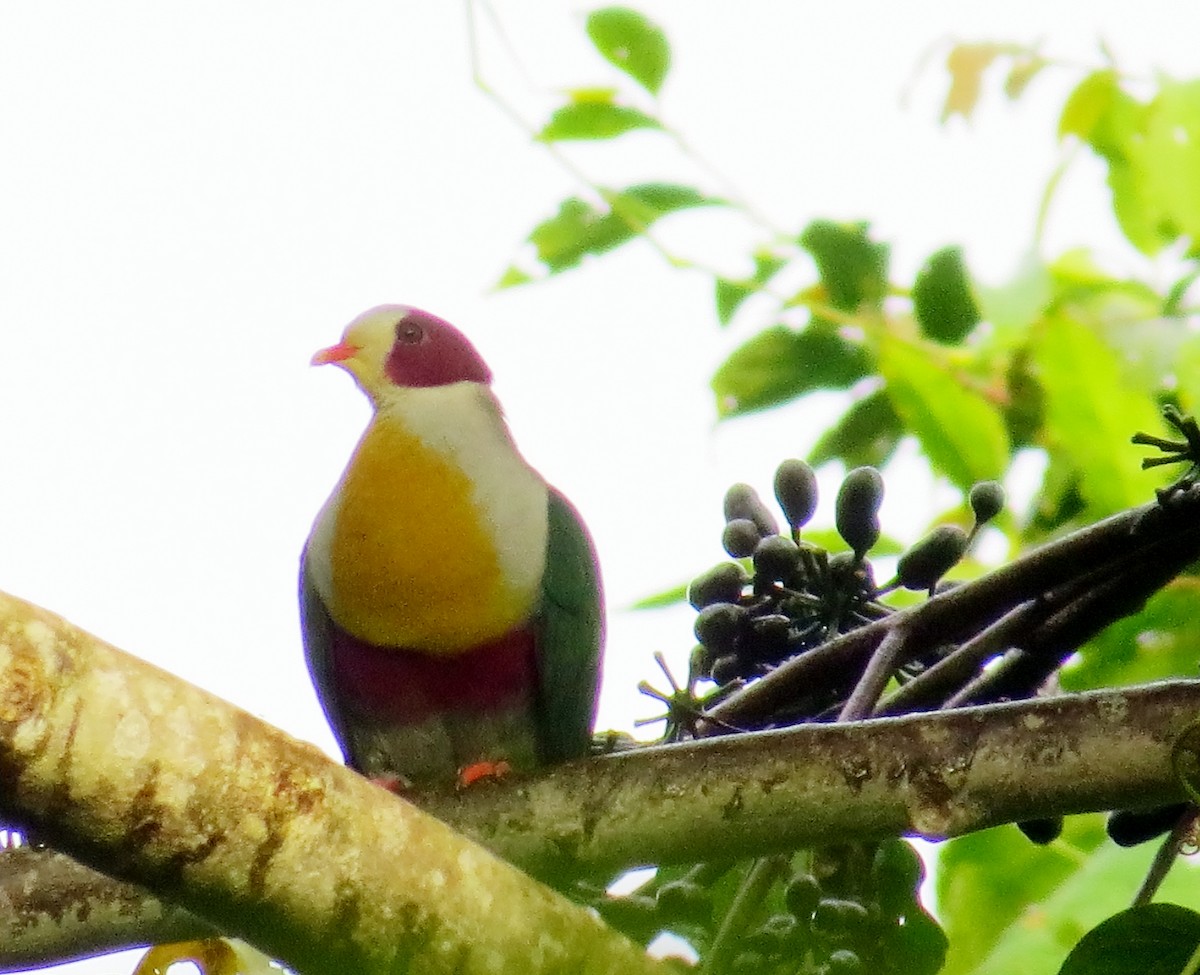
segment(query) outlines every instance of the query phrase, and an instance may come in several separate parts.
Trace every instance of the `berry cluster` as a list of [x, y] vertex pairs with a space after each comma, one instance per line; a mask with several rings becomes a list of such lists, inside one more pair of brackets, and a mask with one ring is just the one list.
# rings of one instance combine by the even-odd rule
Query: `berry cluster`
[[[879, 511], [884, 495], [884, 480], [874, 467], [861, 467], [849, 472], [840, 486], [835, 505], [835, 526], [849, 550], [833, 553], [800, 537], [818, 507], [817, 481], [811, 468], [802, 460], [788, 459], [778, 466], [774, 481], [775, 495], [790, 531], [781, 535], [773, 514], [750, 485], [736, 483], [725, 495], [722, 541], [727, 552], [738, 561], [719, 564], [691, 582], [688, 598], [698, 612], [694, 628], [698, 644], [691, 659], [691, 676], [724, 685], [761, 676], [785, 660], [820, 645], [838, 635], [888, 615], [893, 610], [878, 599], [896, 588], [933, 592], [944, 575], [961, 560], [979, 528], [998, 513], [1004, 505], [1003, 487], [993, 481], [977, 484], [969, 494], [975, 522], [970, 532], [955, 523], [941, 524], [900, 556], [895, 577], [883, 586], [877, 586], [868, 553], [880, 539]], [[829, 688], [834, 700], [843, 688]]]
[[[646, 943], [660, 930], [680, 931], [724, 957], [729, 973], [796, 975], [854, 975], [861, 972], [932, 975], [940, 968], [947, 947], [944, 934], [916, 897], [925, 872], [919, 855], [905, 840], [892, 839], [876, 844], [852, 844], [796, 854], [793, 858], [738, 865], [701, 864], [665, 881], [657, 877], [632, 896], [599, 898], [596, 906], [608, 922]], [[720, 922], [721, 908], [747, 880], [747, 874], [765, 865], [769, 871], [769, 885], [761, 894], [747, 924], [732, 932]]]

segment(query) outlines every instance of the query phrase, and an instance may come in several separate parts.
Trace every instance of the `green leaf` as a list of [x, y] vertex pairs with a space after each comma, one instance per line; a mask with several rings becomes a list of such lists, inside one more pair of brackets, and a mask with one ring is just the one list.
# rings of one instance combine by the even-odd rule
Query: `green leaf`
[[719, 325], [728, 325], [736, 311], [743, 301], [758, 289], [754, 284], [717, 277], [715, 281], [715, 303]]
[[1143, 139], [1133, 141], [1126, 149], [1143, 185], [1142, 196], [1164, 244], [1182, 236], [1191, 238], [1194, 244], [1200, 240], [1200, 81], [1181, 83], [1164, 80], [1157, 97], [1150, 103], [1144, 116]]
[[[1022, 911], [1012, 922], [982, 964], [970, 970], [973, 975], [1053, 975], [1059, 960], [1065, 958], [1088, 930], [1126, 907], [1143, 879], [1156, 852], [1157, 844], [1147, 843], [1129, 850], [1105, 843], [1083, 860], [1081, 866], [1057, 884], [1051, 893], [1025, 898]], [[1189, 869], [1176, 869], [1167, 876], [1158, 894], [1159, 900], [1193, 908], [1200, 905], [1200, 887]], [[1028, 890], [1030, 886], [1017, 877], [1014, 886], [1017, 891]], [[1126, 969], [1127, 975], [1142, 975], [1144, 968]], [[1068, 819], [1066, 827], [1071, 828], [1073, 819]]]
[[1200, 617], [1200, 580], [1195, 576], [1179, 576], [1152, 597], [1141, 612], [1113, 623], [1080, 649], [1078, 659], [1067, 665], [1060, 673], [1063, 689], [1071, 691], [1140, 684], [1175, 677], [1193, 677], [1196, 673], [1196, 662], [1200, 657], [1200, 629], [1194, 625]]
[[1050, 63], [1041, 57], [1035, 54], [1015, 57], [1004, 84], [1005, 96], [1014, 101], [1020, 98], [1030, 83]]
[[1179, 975], [1200, 946], [1200, 914], [1175, 904], [1152, 903], [1121, 911], [1088, 932], [1070, 953], [1059, 971], [1060, 975]]
[[711, 386], [716, 397], [719, 417], [723, 418], [768, 408], [816, 389], [844, 389], [871, 372], [871, 355], [862, 345], [842, 337], [835, 327], [826, 322], [815, 320], [799, 332], [783, 325], [772, 326], [749, 340], [731, 354], [712, 377]]
[[609, 7], [595, 11], [588, 16], [586, 27], [588, 35], [601, 55], [612, 64], [627, 74], [653, 94], [657, 94], [670, 66], [670, 48], [664, 32], [645, 16], [627, 7]]
[[1004, 421], [999, 409], [951, 375], [946, 366], [934, 360], [929, 351], [890, 336], [881, 343], [879, 368], [886, 381], [887, 393], [897, 414], [916, 437], [935, 471], [945, 476], [961, 489], [967, 490], [977, 481], [998, 478], [1008, 466], [1009, 443]]
[[515, 265], [510, 265], [502, 274], [494, 285], [492, 290], [496, 291], [521, 285], [529, 282], [533, 279], [528, 273]]
[[878, 309], [886, 292], [889, 255], [888, 245], [870, 240], [867, 232], [869, 225], [864, 222], [844, 224], [819, 219], [809, 224], [797, 240], [813, 256], [822, 283], [828, 294], [830, 303], [840, 311], [854, 312], [864, 305]]
[[1014, 351], [1005, 370], [1004, 380], [1009, 400], [1004, 408], [1004, 419], [1011, 445], [1014, 449], [1035, 444], [1040, 436], [1045, 413], [1045, 393], [1033, 370], [1032, 355], [1028, 347], [1022, 346]]
[[1102, 121], [1108, 117], [1114, 103], [1121, 93], [1116, 72], [1110, 68], [1091, 73], [1080, 82], [1068, 97], [1060, 117], [1058, 130], [1059, 138], [1072, 134], [1090, 144]]
[[918, 273], [913, 288], [912, 295], [914, 314], [924, 335], [936, 341], [948, 344], [960, 344], [980, 318], [980, 313], [972, 294], [960, 247], [948, 246], [934, 253]]
[[1080, 473], [1079, 488], [1085, 498], [1088, 517], [1099, 518], [1144, 501], [1161, 479], [1140, 470], [1140, 455], [1127, 444], [1134, 431], [1159, 429], [1160, 420], [1150, 397], [1126, 383], [1118, 356], [1092, 330], [1069, 318], [1054, 315], [1043, 321], [1032, 345], [1038, 378], [1045, 392], [1044, 443], [1053, 459], [1060, 458]]
[[561, 204], [558, 214], [535, 227], [528, 239], [536, 248], [537, 258], [551, 274], [576, 266], [584, 256], [606, 252], [633, 238], [663, 216], [682, 209], [701, 206], [724, 205], [724, 200], [706, 196], [693, 188], [674, 184], [651, 183], [631, 186], [622, 191], [609, 193], [609, 210], [601, 210], [578, 198], [570, 198]]
[[635, 129], [644, 128], [662, 129], [661, 123], [656, 119], [634, 108], [603, 102], [589, 102], [585, 101], [566, 105], [555, 111], [546, 125], [535, 137], [544, 142], [575, 140], [597, 140], [610, 139]]
[[[816, 528], [806, 525], [801, 533], [803, 542], [824, 549], [829, 552], [846, 552], [850, 549], [835, 528]], [[876, 558], [902, 554], [908, 547], [895, 537], [882, 532], [877, 541], [871, 548], [871, 557]]]
[[1071, 94], [1060, 121], [1060, 134], [1075, 134], [1088, 143], [1109, 165], [1108, 181], [1113, 194], [1113, 207], [1122, 230], [1132, 243], [1147, 254], [1154, 254], [1182, 236], [1200, 241], [1200, 142], [1200, 81], [1181, 83], [1163, 79], [1156, 97], [1144, 104], [1122, 90], [1112, 70], [1090, 74]]
[[[1063, 837], [1046, 849], [1030, 843], [1014, 825], [985, 830], [952, 840], [940, 847], [936, 877], [936, 906], [951, 944], [943, 975], [964, 975], [977, 967], [1007, 940], [1018, 940], [1026, 929], [1037, 925], [1036, 908], [1086, 862], [1085, 857], [1106, 839], [1101, 815], [1071, 817], [1065, 821]], [[1041, 967], [1042, 973], [1050, 969], [1050, 958]]]
[[631, 186], [622, 191], [608, 194], [611, 209], [622, 216], [639, 222], [647, 227], [656, 220], [670, 213], [685, 209], [706, 206], [726, 206], [726, 201], [720, 198], [708, 196], [693, 187], [678, 184], [662, 183], [645, 183]]
[[737, 310], [746, 298], [760, 290], [780, 268], [787, 264], [785, 259], [768, 250], [761, 250], [754, 255], [755, 270], [751, 278], [739, 280], [718, 277], [715, 282], [715, 302], [719, 324], [723, 326], [728, 325]]
[[1168, 291], [1163, 303], [1162, 314], [1171, 316], [1180, 315], [1184, 301], [1191, 287], [1200, 277], [1200, 266], [1189, 271], [1173, 284]]
[[[1176, 388], [1180, 401], [1180, 405], [1188, 412], [1194, 413], [1200, 410], [1200, 336], [1193, 336], [1180, 344], [1178, 348], [1174, 365], [1174, 377], [1176, 381]], [[1148, 429], [1147, 432], [1155, 432]]]
[[992, 323], [997, 330], [1008, 332], [1019, 332], [1041, 316], [1053, 293], [1052, 279], [1049, 271], [1036, 252], [1031, 251], [1025, 255], [1013, 276], [1008, 282], [996, 287], [990, 287], [975, 281], [974, 294], [984, 319]]
[[538, 225], [531, 233], [529, 239], [535, 246], [538, 258], [552, 274], [577, 265], [584, 255], [600, 253], [613, 248], [634, 236], [634, 231], [622, 222], [612, 220], [610, 215], [603, 213], [579, 198], [571, 198], [562, 203], [557, 215]]
[[885, 390], [880, 388], [855, 401], [833, 426], [823, 433], [809, 454], [808, 462], [815, 467], [834, 459], [841, 459], [848, 470], [862, 466], [882, 467], [892, 455], [905, 431], [903, 423], [897, 415]]
[[634, 602], [630, 608], [635, 610], [658, 609], [686, 602], [689, 583], [685, 582], [661, 591], [641, 598]]

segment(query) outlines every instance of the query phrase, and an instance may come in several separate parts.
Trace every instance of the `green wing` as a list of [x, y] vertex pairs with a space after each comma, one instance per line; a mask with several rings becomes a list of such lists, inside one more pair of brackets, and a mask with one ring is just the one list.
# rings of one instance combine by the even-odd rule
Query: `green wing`
[[539, 692], [537, 713], [538, 735], [543, 760], [551, 763], [585, 755], [590, 743], [598, 693], [604, 632], [603, 599], [597, 559], [590, 537], [576, 509], [556, 490], [550, 487], [548, 503], [548, 537], [538, 634]]
[[350, 751], [350, 739], [344, 708], [338, 698], [331, 670], [331, 647], [335, 638], [336, 626], [313, 584], [308, 564], [308, 542], [301, 557], [300, 587], [300, 612], [302, 636], [306, 660], [317, 696], [337, 741], [343, 751], [347, 765], [357, 767]]

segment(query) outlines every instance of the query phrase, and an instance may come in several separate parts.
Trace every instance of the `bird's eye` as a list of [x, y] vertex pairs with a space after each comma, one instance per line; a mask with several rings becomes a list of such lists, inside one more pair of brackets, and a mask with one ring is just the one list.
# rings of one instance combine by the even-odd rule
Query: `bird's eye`
[[425, 332], [421, 325], [414, 322], [402, 320], [397, 324], [396, 335], [397, 341], [404, 344], [413, 345], [421, 343], [424, 340]]

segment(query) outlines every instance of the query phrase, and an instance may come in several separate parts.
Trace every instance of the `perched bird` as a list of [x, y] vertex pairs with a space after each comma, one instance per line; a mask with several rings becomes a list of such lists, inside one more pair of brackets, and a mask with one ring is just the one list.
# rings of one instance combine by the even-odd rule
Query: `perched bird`
[[519, 454], [490, 385], [492, 373], [463, 333], [435, 315], [406, 306], [384, 304], [351, 321], [339, 343], [315, 353], [313, 364], [334, 363], [349, 372], [375, 408], [372, 418], [306, 542], [301, 564], [301, 618], [307, 660], [316, 691], [349, 766], [373, 778], [414, 786], [471, 780], [481, 774], [528, 769], [582, 755], [590, 745], [603, 635], [603, 609], [597, 562], [588, 534], [575, 510]]

